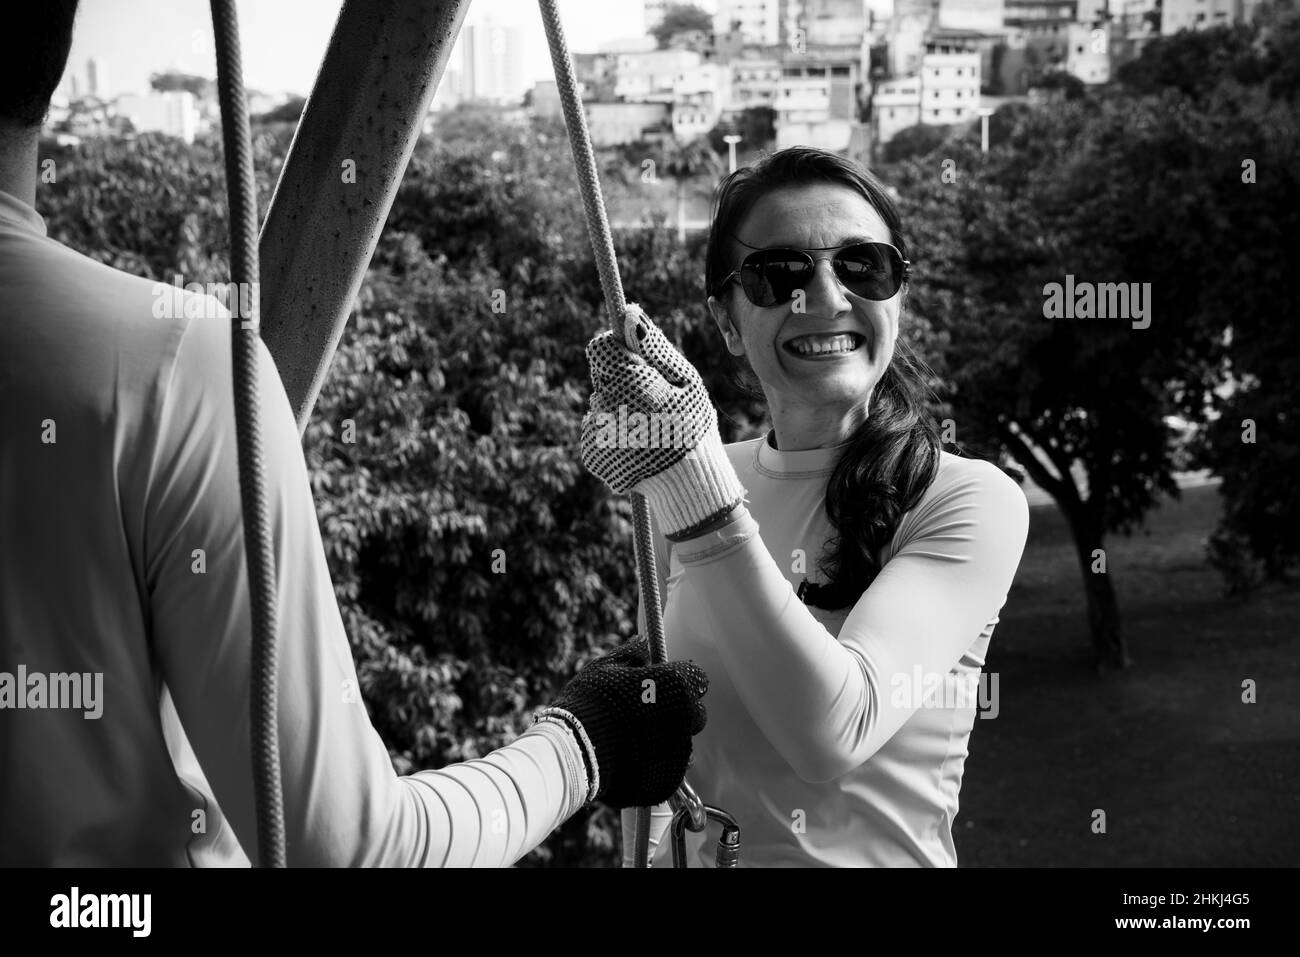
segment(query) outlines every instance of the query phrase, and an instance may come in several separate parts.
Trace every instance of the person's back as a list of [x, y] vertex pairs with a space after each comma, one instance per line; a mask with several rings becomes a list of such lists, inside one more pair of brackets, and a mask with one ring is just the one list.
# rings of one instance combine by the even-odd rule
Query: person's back
[[[0, 726], [0, 864], [240, 865], [254, 853], [233, 836], [255, 834], [247, 695], [251, 630], [235, 454], [229, 318], [217, 301], [187, 293], [180, 316], [157, 318], [154, 303], [170, 303], [176, 290], [102, 266], [47, 238], [34, 210], [0, 192], [0, 402], [7, 411], [0, 432]], [[260, 366], [264, 437], [279, 574], [281, 759], [285, 781], [286, 841], [293, 864], [426, 864], [442, 850], [448, 863], [482, 863], [478, 849], [437, 833], [417, 776], [399, 779], [367, 717], [324, 560], [305, 468], [284, 390], [263, 345]], [[544, 835], [577, 808], [581, 793], [553, 806], [562, 816], [528, 826]], [[430, 774], [482, 774], [464, 767]]]
[[[110, 269], [48, 238], [35, 208], [37, 133], [69, 48], [76, 0], [53, 0], [29, 35], [0, 35], [0, 427], [0, 865], [245, 865], [257, 854], [249, 707], [251, 624], [237, 464], [231, 360], [232, 319], [216, 300]], [[694, 734], [703, 727], [704, 674], [684, 662], [649, 667], [643, 640], [588, 664], [518, 740], [482, 758], [399, 778], [367, 714], [329, 575], [294, 417], [270, 354], [259, 339], [259, 376], [267, 498], [277, 576], [279, 672], [277, 717], [287, 860], [290, 865], [500, 865], [515, 862], [590, 799], [623, 806], [664, 801], [683, 778]], [[649, 676], [659, 685], [657, 705], [640, 707], [641, 682]]]
[[[8, 863], [69, 864], [116, 860], [155, 865], [197, 863], [247, 863], [224, 823], [157, 676], [161, 658], [178, 652], [149, 641], [152, 629], [200, 634], [211, 624], [187, 619], [184, 606], [155, 609], [163, 620], [149, 621], [150, 597], [166, 582], [176, 597], [220, 584], [242, 557], [237, 530], [184, 521], [205, 514], [205, 497], [230, 494], [233, 448], [203, 448], [224, 434], [225, 384], [230, 381], [229, 321], [215, 301], [185, 293], [192, 312], [215, 307], [214, 319], [154, 318], [155, 283], [105, 267], [45, 237], [44, 223], [14, 197], [0, 192], [0, 401], [7, 412], [0, 434], [0, 495], [3, 506], [0, 559], [0, 708], [0, 853]], [[247, 611], [229, 607], [230, 625], [240, 628]], [[315, 607], [333, 600], [328, 591], [305, 599]], [[246, 727], [213, 729], [221, 734], [248, 733]], [[216, 657], [222, 648], [191, 651]]]

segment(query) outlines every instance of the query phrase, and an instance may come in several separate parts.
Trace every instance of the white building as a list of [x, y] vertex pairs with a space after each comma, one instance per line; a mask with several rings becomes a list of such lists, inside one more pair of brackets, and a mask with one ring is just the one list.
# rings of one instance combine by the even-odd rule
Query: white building
[[788, 63], [783, 68], [776, 101], [776, 149], [796, 145], [803, 145], [838, 151], [847, 149], [858, 121], [856, 87], [860, 79], [858, 62], [843, 61]]
[[621, 99], [637, 102], [656, 102], [671, 103], [674, 98], [674, 88], [678, 77], [700, 65], [703, 59], [700, 53], [688, 50], [667, 49], [635, 53], [624, 53], [619, 55], [616, 62], [615, 95]]
[[877, 86], [872, 99], [873, 140], [880, 144], [888, 143], [899, 131], [916, 125], [920, 122], [921, 80], [918, 75], [884, 82]]
[[1108, 22], [1095, 25], [1088, 23], [1076, 23], [1070, 25], [1067, 37], [1067, 47], [1066, 70], [1086, 84], [1104, 84], [1110, 81], [1109, 26]]
[[783, 5], [781, 0], [718, 0], [718, 9], [714, 16], [715, 34], [726, 34], [735, 29], [746, 42], [758, 45], [775, 46], [781, 42]]
[[1220, 26], [1229, 25], [1244, 19], [1243, 0], [1163, 0], [1161, 19], [1161, 34], [1170, 35], [1185, 30], [1200, 30]]
[[705, 62], [682, 72], [674, 82], [672, 122], [674, 135], [683, 141], [705, 134], [717, 124], [724, 110], [731, 101], [731, 66], [724, 64]]
[[922, 59], [921, 78], [920, 122], [931, 125], [945, 125], [965, 122], [975, 117], [979, 105], [980, 87], [980, 55], [976, 52], [954, 50], [940, 46], [925, 53]]
[[463, 98], [463, 69], [456, 65], [464, 62], [463, 52], [459, 57], [453, 54], [438, 85], [430, 105], [430, 111], [453, 110]]
[[782, 68], [780, 62], [774, 59], [736, 59], [731, 61], [731, 100], [725, 107], [728, 112], [738, 113], [748, 108], [761, 106], [774, 107], [780, 85]]
[[[534, 116], [553, 117], [557, 118], [563, 116], [563, 108], [556, 79], [547, 79], [536, 81], [531, 89], [531, 111]], [[579, 95], [583, 91], [579, 87]]]
[[955, 125], [975, 119], [980, 103], [980, 53], [933, 44], [922, 56], [920, 69], [915, 75], [880, 83], [872, 95], [873, 139], [879, 145], [887, 144], [900, 130], [922, 123], [928, 125]]
[[86, 94], [107, 101], [111, 96], [108, 67], [103, 61], [93, 58], [89, 58], [86, 65], [87, 85]]
[[646, 137], [646, 130], [660, 128], [671, 121], [671, 108], [667, 103], [647, 102], [593, 102], [585, 105], [591, 139], [596, 148], [639, 141]]
[[1115, 7], [1116, 20], [1121, 13], [1120, 4], [1111, 0], [1078, 0], [1076, 16], [1076, 22], [1084, 24], [1093, 24], [1110, 19], [1109, 12], [1111, 5]]
[[461, 94], [465, 99], [486, 101], [504, 104], [517, 102], [531, 85], [531, 79], [526, 75], [524, 50], [536, 39], [521, 27], [484, 22], [464, 26], [456, 43], [461, 47]]
[[973, 31], [988, 34], [994, 34], [1002, 32], [1005, 7], [1004, 0], [939, 0], [934, 25], [943, 29]]
[[932, 26], [932, 8], [930, 0], [897, 0], [887, 33], [888, 47], [887, 74], [894, 77], [905, 77], [919, 72], [921, 60], [925, 49], [925, 38]]
[[809, 45], [850, 46], [861, 44], [868, 25], [866, 9], [863, 0], [805, 0], [803, 11], [803, 21], [806, 27], [806, 41]]
[[113, 109], [117, 115], [128, 118], [137, 132], [159, 132], [180, 138], [191, 144], [199, 130], [200, 116], [193, 94], [187, 91], [175, 91], [159, 92], [155, 91], [148, 94], [126, 94], [116, 99]]

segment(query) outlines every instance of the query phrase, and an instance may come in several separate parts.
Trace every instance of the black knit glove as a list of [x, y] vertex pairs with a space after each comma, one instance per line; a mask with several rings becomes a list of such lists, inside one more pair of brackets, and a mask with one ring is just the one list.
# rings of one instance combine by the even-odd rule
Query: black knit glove
[[693, 663], [680, 661], [650, 666], [648, 640], [641, 637], [584, 666], [556, 698], [554, 707], [564, 709], [578, 719], [595, 752], [600, 785], [596, 798], [616, 808], [655, 805], [668, 800], [683, 779], [691, 756], [691, 738], [706, 726], [706, 710], [700, 699], [709, 687], [706, 674]]

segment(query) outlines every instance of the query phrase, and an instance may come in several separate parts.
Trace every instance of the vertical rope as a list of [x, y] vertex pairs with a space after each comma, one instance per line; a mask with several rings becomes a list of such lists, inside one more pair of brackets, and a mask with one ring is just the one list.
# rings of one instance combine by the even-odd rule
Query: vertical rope
[[[577, 83], [555, 0], [538, 0], [546, 33], [552, 64], [577, 174], [590, 237], [611, 327], [628, 345], [624, 326], [625, 299], [585, 114], [577, 88]], [[644, 610], [651, 663], [664, 663], [667, 657], [649, 508], [644, 496], [633, 494], [634, 543], [639, 591]], [[650, 816], [650, 808], [637, 808], [634, 863], [638, 868], [647, 866]]]
[[[243, 84], [238, 25], [234, 0], [211, 0], [218, 71], [218, 85], [231, 231], [231, 277], [237, 291], [232, 320], [232, 354], [239, 481], [252, 620], [250, 725], [257, 818], [258, 859], [261, 866], [284, 867], [286, 862], [277, 720], [277, 637], [276, 577], [265, 483], [258, 386], [259, 320], [257, 220], [256, 195], [247, 105]], [[248, 315], [241, 315], [241, 305], [247, 301]]]

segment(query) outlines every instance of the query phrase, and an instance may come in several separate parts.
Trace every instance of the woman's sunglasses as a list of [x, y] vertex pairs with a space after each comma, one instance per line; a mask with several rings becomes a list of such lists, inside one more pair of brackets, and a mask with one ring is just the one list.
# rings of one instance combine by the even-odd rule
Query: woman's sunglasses
[[[738, 276], [743, 291], [752, 304], [762, 307], [779, 305], [790, 301], [798, 290], [805, 288], [814, 279], [816, 260], [804, 251], [784, 248], [759, 249], [746, 256], [739, 267], [722, 281], [722, 288]], [[910, 264], [895, 247], [889, 244], [872, 242], [846, 246], [830, 257], [819, 257], [830, 259], [836, 277], [851, 294], [874, 301], [884, 301], [893, 297], [909, 276]]]

